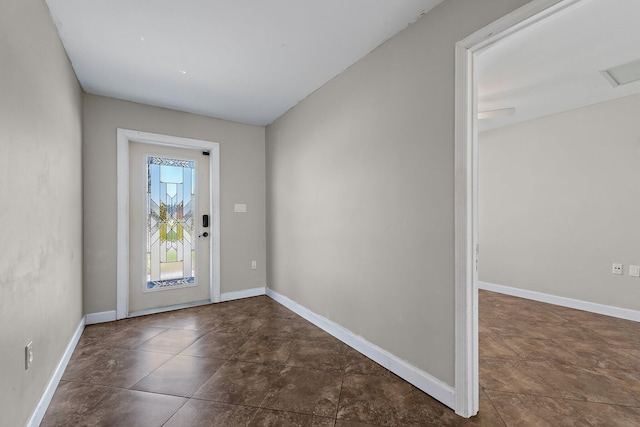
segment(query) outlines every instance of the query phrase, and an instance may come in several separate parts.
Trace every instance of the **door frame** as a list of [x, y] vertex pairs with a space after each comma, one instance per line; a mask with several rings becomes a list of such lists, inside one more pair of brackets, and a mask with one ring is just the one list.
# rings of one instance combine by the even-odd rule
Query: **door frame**
[[458, 42], [455, 47], [455, 412], [464, 417], [474, 416], [479, 408], [478, 341], [478, 294], [477, 261], [478, 235], [478, 130], [477, 125], [478, 101], [477, 97], [478, 87], [475, 59], [484, 51], [508, 37], [551, 19], [576, 7], [581, 6], [593, 0], [533, 0], [518, 9]]
[[129, 316], [129, 142], [209, 151], [210, 183], [210, 205], [211, 219], [210, 224], [212, 237], [210, 263], [210, 302], [220, 302], [220, 171], [220, 156], [219, 143], [207, 141], [146, 132], [117, 128], [117, 135], [117, 278], [116, 295], [117, 299], [116, 314], [116, 319], [122, 319]]

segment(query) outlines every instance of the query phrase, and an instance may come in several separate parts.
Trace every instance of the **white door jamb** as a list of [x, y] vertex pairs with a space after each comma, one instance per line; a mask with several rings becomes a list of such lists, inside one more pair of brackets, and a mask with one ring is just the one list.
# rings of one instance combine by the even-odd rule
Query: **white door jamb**
[[478, 347], [478, 293], [475, 249], [478, 242], [477, 210], [478, 170], [477, 125], [477, 79], [474, 62], [477, 55], [505, 38], [592, 0], [534, 0], [466, 38], [456, 44], [455, 89], [455, 409], [456, 414], [469, 418], [477, 413], [479, 405]]

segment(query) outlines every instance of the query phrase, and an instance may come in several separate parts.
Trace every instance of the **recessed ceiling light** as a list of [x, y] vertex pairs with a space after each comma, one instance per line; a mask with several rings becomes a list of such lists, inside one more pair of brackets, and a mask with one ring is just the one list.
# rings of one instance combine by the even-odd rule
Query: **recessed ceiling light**
[[187, 71], [185, 70], [179, 70], [179, 73], [183, 74], [187, 74]]
[[610, 84], [615, 87], [628, 84], [640, 80], [640, 59], [615, 67], [602, 71], [601, 73]]
[[141, 36], [140, 39], [142, 42], [145, 42], [145, 40], [144, 36]]

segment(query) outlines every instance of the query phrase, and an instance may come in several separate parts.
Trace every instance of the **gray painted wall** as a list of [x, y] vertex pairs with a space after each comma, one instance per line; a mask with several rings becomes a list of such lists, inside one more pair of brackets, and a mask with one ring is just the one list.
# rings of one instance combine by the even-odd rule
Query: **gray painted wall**
[[400, 34], [389, 40], [267, 127], [267, 179], [268, 285], [274, 290], [346, 328], [452, 386], [454, 381], [454, 43], [527, 2], [504, 0], [465, 1], [447, 0]]
[[[229, 292], [265, 286], [266, 261], [264, 131], [263, 127], [248, 125], [93, 95], [86, 94], [84, 100], [84, 213], [85, 217], [84, 232], [85, 257], [84, 270], [85, 289], [84, 306], [86, 314], [116, 310], [116, 128], [121, 128], [205, 140], [220, 143], [221, 205], [221, 293]], [[247, 214], [233, 214], [233, 203], [247, 203]], [[252, 260], [259, 262], [256, 270], [250, 270]]]
[[[0, 426], [20, 426], [25, 424], [33, 412], [44, 390], [82, 318], [82, 247], [81, 172], [82, 102], [81, 90], [61, 44], [45, 3], [40, 0], [3, 0], [0, 4], [0, 155], [0, 222], [3, 226], [3, 247], [0, 265]], [[34, 362], [28, 371], [24, 366], [24, 346], [33, 340]]]
[[[481, 281], [640, 311], [640, 279], [628, 276], [629, 264], [640, 265], [640, 133], [640, 94], [480, 134], [480, 164], [479, 211], [480, 251], [479, 277]], [[625, 264], [623, 276], [611, 275], [612, 261]]]

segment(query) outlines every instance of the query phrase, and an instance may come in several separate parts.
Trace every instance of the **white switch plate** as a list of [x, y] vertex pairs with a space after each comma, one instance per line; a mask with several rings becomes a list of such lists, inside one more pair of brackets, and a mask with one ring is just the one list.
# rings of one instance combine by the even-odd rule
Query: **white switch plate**
[[629, 276], [636, 277], [640, 277], [640, 266], [634, 265], [630, 265], [629, 268]]
[[257, 269], [257, 261], [252, 261], [251, 264], [251, 269], [253, 270]]
[[235, 204], [234, 207], [234, 212], [237, 213], [246, 213], [247, 211], [247, 205], [245, 204]]
[[623, 268], [623, 264], [615, 263], [613, 263], [612, 266], [612, 274], [620, 275], [624, 274], [622, 272]]

